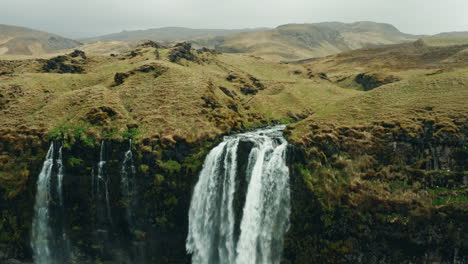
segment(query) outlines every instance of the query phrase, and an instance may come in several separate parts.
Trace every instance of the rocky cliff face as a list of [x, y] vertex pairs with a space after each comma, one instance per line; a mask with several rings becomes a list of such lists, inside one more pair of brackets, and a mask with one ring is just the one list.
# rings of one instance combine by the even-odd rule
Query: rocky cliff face
[[296, 141], [291, 162], [292, 173], [291, 180], [293, 210], [289, 235], [286, 246], [286, 258], [292, 263], [465, 263], [468, 255], [467, 234], [468, 207], [467, 176], [466, 169], [468, 157], [466, 137], [468, 133], [465, 117], [446, 124], [440, 124], [427, 120], [415, 120], [413, 127], [407, 127], [397, 122], [385, 122], [375, 123], [370, 126], [340, 127], [312, 125], [309, 134], [300, 143]]
[[[188, 263], [189, 259], [185, 252], [185, 240], [187, 233], [187, 214], [191, 196], [191, 192], [206, 153], [214, 142], [208, 142], [189, 144], [182, 142], [164, 145], [158, 141], [145, 140], [132, 146], [133, 164], [135, 169], [133, 197], [129, 200], [122, 192], [122, 170], [125, 154], [129, 149], [129, 140], [105, 140], [105, 149], [101, 149], [101, 142], [82, 137], [67, 137], [54, 141], [56, 155], [60, 146], [63, 150], [64, 178], [63, 182], [64, 204], [63, 212], [56, 211], [57, 204], [52, 200], [50, 215], [53, 226], [64, 222], [63, 229], [71, 243], [69, 255], [72, 263], [85, 263], [97, 261], [105, 261], [131, 263], [136, 260], [145, 263]], [[9, 184], [2, 186], [0, 193], [2, 201], [1, 208], [2, 213], [0, 237], [1, 261], [13, 258], [31, 261], [32, 256], [30, 238], [37, 178], [51, 137], [42, 131], [24, 131], [20, 134], [2, 133], [0, 143], [2, 182]], [[106, 176], [106, 189], [96, 187], [99, 167], [100, 155], [105, 156], [106, 164], [103, 172]], [[109, 215], [101, 216], [106, 210], [103, 203], [104, 194], [109, 196]], [[134, 221], [130, 225], [127, 210], [131, 210]], [[54, 193], [50, 199], [56, 199]], [[16, 156], [16, 160], [9, 159]]]

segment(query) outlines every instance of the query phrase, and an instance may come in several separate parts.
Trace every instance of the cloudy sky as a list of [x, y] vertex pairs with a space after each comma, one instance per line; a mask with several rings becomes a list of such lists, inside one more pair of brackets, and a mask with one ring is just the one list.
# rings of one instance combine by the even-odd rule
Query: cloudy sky
[[468, 31], [468, 0], [197, 0], [43, 0], [1, 0], [0, 9], [0, 24], [10, 24], [24, 26], [47, 31], [74, 38], [93, 36], [127, 30], [172, 26], [180, 26], [196, 28], [231, 28], [272, 27], [288, 23], [309, 23], [331, 21], [351, 22], [358, 21], [371, 21], [391, 23], [404, 32], [416, 34], [432, 34], [447, 31]]

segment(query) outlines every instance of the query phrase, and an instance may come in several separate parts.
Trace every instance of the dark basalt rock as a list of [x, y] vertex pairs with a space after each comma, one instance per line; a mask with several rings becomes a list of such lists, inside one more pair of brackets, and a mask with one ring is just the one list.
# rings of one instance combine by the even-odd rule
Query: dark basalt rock
[[44, 72], [55, 73], [83, 73], [84, 69], [79, 65], [78, 65], [77, 61], [70, 61], [69, 57], [67, 56], [58, 56], [56, 57], [55, 57], [45, 61], [43, 65], [42, 69]]
[[165, 48], [164, 46], [159, 43], [154, 41], [149, 40], [144, 42], [143, 43], [138, 45], [140, 47], [150, 47], [158, 49], [161, 48]]
[[206, 53], [213, 54], [213, 55], [220, 54], [220, 53], [213, 49], [209, 49], [209, 48], [204, 47], [202, 48], [197, 50], [197, 53], [200, 54]]
[[[303, 141], [305, 145], [293, 146], [297, 150], [288, 152], [288, 162], [291, 172], [291, 228], [286, 236], [285, 255], [286, 263], [406, 263], [466, 263], [468, 259], [467, 231], [468, 207], [462, 202], [468, 197], [466, 168], [468, 153], [465, 139], [468, 132], [466, 124], [460, 123], [456, 129], [450, 124], [437, 124], [433, 121], [415, 120], [412, 127], [406, 127], [398, 122], [387, 121], [375, 123], [367, 127], [339, 127], [311, 124], [309, 137]], [[356, 182], [346, 182], [353, 177], [359, 178]], [[424, 196], [433, 191], [438, 196]]]
[[80, 50], [74, 50], [73, 52], [69, 54], [71, 58], [72, 57], [73, 58], [80, 57], [84, 59], [87, 59], [85, 52]]
[[357, 83], [362, 85], [364, 90], [368, 91], [383, 85], [399, 81], [400, 79], [397, 77], [390, 75], [387, 76], [383, 75], [364, 73], [363, 73], [356, 75], [355, 80]]
[[137, 73], [148, 73], [153, 72], [154, 74], [153, 73], [154, 78], [156, 78], [160, 76], [169, 69], [165, 67], [155, 64], [146, 64], [148, 65], [143, 65], [133, 70], [126, 73], [116, 73], [114, 76], [114, 85], [112, 86], [117, 86], [123, 84], [125, 80], [126, 79], [132, 75], [136, 74]]
[[192, 53], [192, 50], [191, 43], [187, 42], [183, 42], [181, 43], [177, 43], [174, 47], [170, 52], [169, 55], [169, 59], [170, 61], [175, 63], [180, 62], [181, 59], [185, 59], [189, 61], [196, 62], [198, 61], [197, 57]]
[[116, 86], [123, 84], [125, 79], [129, 77], [129, 74], [127, 73], [116, 73], [114, 76], [115, 87]]

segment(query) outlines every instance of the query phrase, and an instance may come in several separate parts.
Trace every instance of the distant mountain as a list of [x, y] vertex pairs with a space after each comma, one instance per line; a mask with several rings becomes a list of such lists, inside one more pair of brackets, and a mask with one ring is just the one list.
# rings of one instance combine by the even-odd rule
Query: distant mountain
[[426, 45], [431, 46], [444, 46], [463, 45], [468, 44], [468, 32], [444, 32], [435, 35], [422, 38], [422, 39]]
[[[345, 51], [379, 45], [404, 43], [417, 40], [420, 37], [403, 33], [393, 26], [389, 24], [370, 22], [358, 22], [349, 24], [337, 22], [323, 22], [325, 23], [307, 24], [289, 24], [280, 26], [274, 29], [255, 32], [244, 33], [213, 39], [211, 43], [216, 50], [223, 52], [238, 53], [247, 53], [274, 60], [283, 61], [291, 61], [314, 57], [321, 57]], [[195, 44], [210, 43], [208, 40], [196, 40]]]
[[434, 35], [434, 36], [449, 37], [468, 37], [468, 31], [457, 31], [455, 32], [445, 32]]
[[0, 55], [6, 54], [17, 55], [35, 55], [53, 52], [58, 50], [69, 49], [82, 45], [77, 41], [65, 38], [61, 36], [45, 32], [22, 27], [0, 24]]
[[87, 43], [99, 41], [128, 41], [151, 40], [167, 41], [182, 40], [197, 38], [206, 38], [218, 36], [224, 36], [246, 32], [254, 32], [263, 30], [267, 30], [265, 28], [251, 29], [235, 29], [231, 30], [221, 29], [196, 29], [180, 27], [164, 27], [160, 28], [141, 30], [123, 31], [119, 33], [115, 33], [96, 37], [81, 39], [82, 42]]

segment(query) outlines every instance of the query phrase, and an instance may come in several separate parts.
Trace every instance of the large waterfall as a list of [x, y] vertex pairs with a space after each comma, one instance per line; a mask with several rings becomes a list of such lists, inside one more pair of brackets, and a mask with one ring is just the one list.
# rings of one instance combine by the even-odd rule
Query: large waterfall
[[283, 244], [283, 237], [288, 228], [290, 209], [289, 173], [286, 161], [287, 142], [282, 136], [283, 126], [271, 128], [227, 137], [208, 154], [194, 191], [189, 212], [189, 231], [186, 246], [188, 252], [192, 254], [192, 263], [197, 264], [255, 264], [259, 263], [270, 264], [280, 263]]

